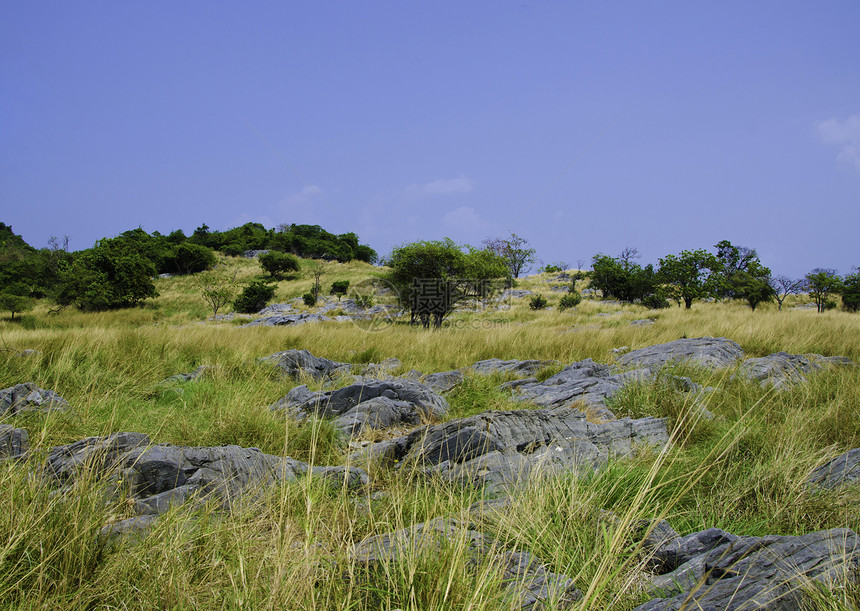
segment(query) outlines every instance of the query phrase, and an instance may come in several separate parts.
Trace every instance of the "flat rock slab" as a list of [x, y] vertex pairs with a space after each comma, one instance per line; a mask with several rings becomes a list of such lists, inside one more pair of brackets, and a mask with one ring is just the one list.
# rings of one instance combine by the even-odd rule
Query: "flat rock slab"
[[558, 364], [558, 361], [550, 360], [505, 360], [494, 358], [476, 362], [471, 368], [476, 372], [485, 375], [497, 373], [512, 373], [523, 377], [532, 376], [544, 367], [549, 365]]
[[614, 415], [605, 407], [605, 401], [631, 381], [645, 379], [650, 376], [650, 371], [633, 371], [614, 374], [608, 365], [597, 363], [590, 359], [573, 363], [557, 374], [542, 382], [533, 379], [504, 384], [501, 388], [508, 388], [513, 392], [513, 399], [530, 402], [540, 407], [556, 407], [569, 406], [576, 402], [581, 402], [590, 407], [595, 408], [602, 417], [613, 419]]
[[427, 421], [441, 418], [448, 412], [449, 406], [447, 401], [428, 386], [411, 379], [365, 379], [333, 391], [312, 392], [304, 385], [293, 388], [286, 396], [269, 407], [274, 411], [286, 410], [293, 418], [304, 419], [311, 415], [326, 418], [333, 418], [335, 426], [348, 435], [354, 435], [366, 428], [381, 429], [403, 424], [417, 425]]
[[618, 358], [618, 362], [622, 367], [659, 368], [668, 363], [675, 362], [687, 362], [692, 364], [710, 368], [722, 368], [732, 366], [744, 357], [744, 353], [740, 346], [734, 341], [724, 338], [700, 337], [702, 338], [681, 339], [666, 343], [647, 347], [632, 351]]
[[857, 483], [860, 479], [860, 447], [848, 451], [838, 456], [827, 463], [819, 467], [812, 472], [807, 480], [809, 484], [830, 489]]
[[527, 552], [507, 550], [494, 541], [492, 537], [450, 518], [440, 518], [424, 523], [367, 539], [355, 547], [352, 556], [355, 562], [370, 566], [386, 562], [396, 563], [409, 556], [437, 556], [447, 548], [465, 548], [465, 553], [470, 556], [470, 564], [492, 563], [500, 567], [502, 574], [501, 585], [504, 591], [505, 607], [532, 610], [549, 608], [566, 609], [582, 598], [582, 594], [575, 586], [573, 580], [563, 574], [553, 573], [537, 558]]
[[296, 326], [308, 323], [331, 321], [332, 319], [322, 314], [310, 313], [304, 313], [296, 314], [278, 314], [257, 319], [240, 326], [242, 327], [269, 326]]
[[259, 359], [260, 362], [272, 364], [279, 368], [286, 374], [294, 378], [299, 378], [304, 374], [318, 380], [339, 373], [348, 373], [353, 366], [348, 363], [338, 362], [312, 355], [308, 350], [291, 349], [273, 354]]
[[673, 558], [674, 562], [665, 564], [667, 568], [680, 563], [675, 570], [652, 579], [653, 588], [664, 595], [638, 607], [636, 611], [674, 611], [682, 609], [723, 610], [760, 609], [787, 611], [801, 608], [804, 588], [815, 582], [839, 586], [857, 578], [860, 567], [860, 538], [850, 529], [835, 529], [796, 536], [739, 537], [716, 528], [663, 543], [654, 553]]
[[806, 381], [805, 375], [823, 369], [827, 366], [838, 365], [854, 366], [851, 360], [845, 357], [826, 357], [815, 354], [791, 354], [784, 352], [778, 352], [764, 357], [746, 359], [740, 366], [739, 371], [742, 376], [765, 385], [770, 384], [778, 388], [788, 386]]
[[582, 412], [567, 408], [532, 410], [492, 411], [440, 424], [421, 427], [402, 437], [377, 444], [368, 453], [373, 456], [398, 461], [402, 468], [415, 468], [428, 474], [479, 487], [495, 492], [526, 481], [533, 476], [569, 471], [591, 471], [602, 465], [611, 457], [627, 457], [638, 447], [646, 445], [661, 446], [669, 441], [665, 419], [646, 418], [635, 420], [625, 418], [601, 424], [590, 423]]
[[40, 388], [34, 383], [23, 383], [4, 389], [0, 390], [0, 415], [13, 415], [23, 412], [45, 412], [68, 409], [69, 403], [53, 391]]
[[367, 474], [360, 469], [343, 467], [313, 467], [290, 458], [268, 455], [255, 448], [242, 448], [237, 446], [201, 447], [174, 446], [166, 444], [152, 445], [147, 435], [138, 433], [118, 433], [105, 437], [92, 437], [52, 449], [46, 458], [45, 474], [63, 487], [71, 486], [84, 472], [99, 478], [109, 477], [117, 492], [124, 491], [133, 499], [136, 514], [162, 514], [172, 506], [190, 501], [201, 502], [213, 501], [228, 509], [253, 485], [265, 485], [292, 480], [309, 472], [326, 479], [339, 486], [362, 487], [369, 482]]

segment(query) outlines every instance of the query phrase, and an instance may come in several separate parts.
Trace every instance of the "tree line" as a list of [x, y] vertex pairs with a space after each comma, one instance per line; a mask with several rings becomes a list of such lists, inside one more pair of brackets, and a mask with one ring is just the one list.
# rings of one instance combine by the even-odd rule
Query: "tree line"
[[129, 230], [115, 237], [99, 239], [92, 248], [74, 252], [68, 252], [68, 240], [51, 239], [47, 248], [37, 249], [28, 244], [5, 223], [0, 223], [0, 310], [19, 313], [31, 310], [37, 299], [48, 298], [62, 306], [73, 305], [84, 311], [99, 311], [132, 306], [157, 295], [153, 278], [159, 274], [192, 274], [212, 268], [216, 261], [216, 251], [233, 256], [252, 250], [270, 250], [273, 258], [279, 254], [346, 262], [355, 259], [374, 263], [378, 256], [370, 246], [361, 244], [354, 233], [335, 235], [315, 225], [282, 225], [275, 229], [267, 229], [258, 223], [250, 223], [225, 231], [211, 231], [204, 223], [188, 237], [180, 229], [164, 235], [156, 231], [150, 234], [140, 228]]

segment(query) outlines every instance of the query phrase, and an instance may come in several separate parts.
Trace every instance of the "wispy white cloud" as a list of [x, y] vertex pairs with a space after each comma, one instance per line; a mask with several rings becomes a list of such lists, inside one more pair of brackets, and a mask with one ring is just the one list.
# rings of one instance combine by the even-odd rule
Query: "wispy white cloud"
[[446, 196], [469, 193], [474, 190], [474, 180], [464, 177], [449, 179], [442, 179], [422, 184], [411, 184], [404, 190], [404, 194], [410, 197], [439, 196]]
[[839, 148], [838, 161], [847, 165], [860, 173], [860, 114], [855, 114], [842, 121], [831, 119], [819, 122], [816, 127], [819, 138], [825, 143]]
[[462, 206], [446, 213], [441, 219], [442, 223], [446, 230], [458, 235], [469, 236], [480, 236], [493, 230], [493, 223], [487, 221], [481, 218], [474, 208], [466, 206]]

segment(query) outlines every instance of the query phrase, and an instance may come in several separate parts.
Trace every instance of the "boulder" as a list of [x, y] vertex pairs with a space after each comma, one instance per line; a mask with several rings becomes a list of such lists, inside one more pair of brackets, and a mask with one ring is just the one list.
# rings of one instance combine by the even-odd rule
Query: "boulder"
[[527, 552], [507, 550], [494, 541], [492, 537], [456, 520], [448, 518], [439, 518], [431, 521], [364, 540], [353, 549], [352, 557], [356, 563], [371, 566], [386, 562], [397, 563], [406, 555], [438, 555], [451, 546], [466, 547], [470, 566], [485, 563], [493, 563], [501, 568], [506, 607], [533, 610], [549, 608], [566, 609], [582, 598], [582, 594], [575, 586], [573, 580], [562, 574], [553, 573], [537, 558]]
[[0, 424], [0, 459], [8, 457], [16, 458], [25, 455], [29, 447], [29, 438], [26, 429], [16, 428], [7, 424]]
[[550, 360], [505, 360], [494, 358], [476, 362], [471, 368], [478, 373], [487, 375], [497, 373], [512, 373], [525, 377], [534, 375], [538, 371], [545, 366], [558, 363], [558, 361]]
[[826, 357], [815, 354], [800, 355], [783, 352], [779, 352], [763, 357], [746, 359], [740, 366], [739, 370], [741, 375], [751, 380], [759, 382], [763, 385], [770, 384], [777, 388], [785, 387], [806, 381], [805, 374], [820, 370], [829, 365], [853, 365], [852, 361], [844, 357]]
[[267, 316], [275, 314], [282, 314], [288, 312], [290, 312], [294, 309], [292, 304], [284, 303], [280, 303], [276, 304], [272, 304], [267, 306], [258, 312], [257, 314], [261, 316]]
[[380, 443], [368, 451], [369, 455], [399, 462], [401, 467], [406, 466], [453, 481], [486, 488], [491, 492], [499, 492], [539, 474], [550, 474], [565, 471], [591, 471], [604, 464], [611, 457], [627, 457], [638, 447], [644, 445], [663, 445], [669, 441], [665, 420], [652, 418], [633, 420], [626, 418], [601, 424], [590, 423], [581, 411], [565, 408], [509, 411], [492, 411], [435, 425], [423, 426], [402, 437]]
[[402, 424], [418, 425], [423, 422], [443, 417], [449, 409], [447, 401], [427, 386], [415, 380], [403, 379], [364, 379], [350, 385], [333, 391], [312, 392], [304, 385], [293, 388], [286, 396], [269, 407], [274, 411], [286, 410], [293, 417], [300, 419], [313, 415], [326, 418], [334, 418], [336, 427], [348, 435], [354, 435], [366, 428], [380, 429]]
[[286, 351], [276, 353], [259, 359], [260, 362], [273, 364], [282, 370], [287, 375], [296, 378], [307, 375], [315, 379], [322, 379], [338, 373], [348, 373], [353, 365], [348, 363], [338, 362], [312, 355], [308, 350], [291, 349]]
[[802, 608], [803, 590], [816, 582], [839, 586], [856, 579], [860, 570], [860, 539], [852, 530], [834, 529], [796, 536], [739, 537], [715, 528], [664, 543], [654, 554], [663, 556], [667, 561], [661, 566], [665, 569], [678, 565], [672, 571], [652, 578], [652, 588], [662, 596], [637, 607], [636, 611], [676, 610], [693, 608], [707, 610], [746, 609], [791, 610]]
[[85, 472], [98, 477], [108, 477], [117, 491], [123, 490], [134, 502], [137, 515], [162, 514], [172, 506], [189, 502], [214, 502], [227, 510], [251, 487], [293, 480], [309, 471], [334, 483], [352, 488], [366, 485], [369, 481], [366, 473], [360, 469], [345, 467], [313, 467], [290, 458], [268, 455], [255, 448], [242, 448], [236, 445], [215, 447], [190, 447], [165, 444], [152, 445], [148, 436], [138, 433], [118, 433], [105, 437], [93, 437], [52, 449], [46, 459], [45, 474], [60, 486], [69, 487]]
[[744, 352], [736, 342], [725, 338], [700, 337], [702, 338], [681, 339], [666, 343], [647, 347], [632, 351], [618, 358], [618, 362], [621, 366], [628, 367], [652, 368], [656, 369], [670, 362], [687, 362], [692, 364], [710, 368], [721, 368], [734, 365], [744, 356]]
[[45, 412], [68, 409], [69, 403], [53, 391], [40, 388], [34, 383], [23, 383], [4, 389], [0, 391], [0, 415], [13, 415], [23, 412], [33, 412], [38, 411]]
[[432, 389], [435, 393], [443, 393], [448, 392], [464, 380], [464, 372], [457, 370], [452, 371], [440, 372], [428, 374], [420, 377], [420, 381]]
[[808, 478], [808, 483], [812, 485], [830, 489], [845, 485], [855, 484], [860, 478], [860, 447], [843, 453], [825, 464], [815, 469]]

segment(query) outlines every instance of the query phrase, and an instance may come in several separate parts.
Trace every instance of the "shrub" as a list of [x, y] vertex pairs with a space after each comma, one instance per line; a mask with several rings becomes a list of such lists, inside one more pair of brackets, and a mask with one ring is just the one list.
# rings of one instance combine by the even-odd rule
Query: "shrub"
[[662, 309], [670, 307], [670, 303], [664, 298], [656, 294], [652, 294], [642, 298], [641, 305], [642, 305], [650, 309]]
[[373, 306], [373, 299], [371, 295], [365, 294], [357, 294], [352, 297], [357, 306], [365, 309]]
[[349, 280], [344, 280], [342, 281], [336, 281], [332, 283], [331, 288], [331, 294], [337, 295], [339, 299], [347, 293], [349, 285]]
[[578, 292], [571, 292], [561, 298], [559, 305], [559, 309], [562, 311], [567, 310], [565, 309], [576, 307], [581, 302], [582, 298], [581, 294]]
[[275, 251], [271, 251], [259, 256], [259, 262], [264, 270], [274, 277], [282, 274], [286, 272], [292, 272], [299, 271], [299, 262], [296, 257], [286, 253]]
[[303, 302], [306, 306], [311, 307], [315, 306], [318, 298], [314, 294], [309, 292], [302, 295]]
[[234, 302], [234, 310], [241, 313], [255, 313], [264, 308], [270, 300], [274, 297], [275, 287], [262, 281], [253, 281], [243, 289], [242, 293], [238, 296]]
[[547, 307], [548, 303], [547, 299], [540, 294], [536, 294], [530, 298], [529, 307], [533, 310], [539, 310], [543, 309]]

